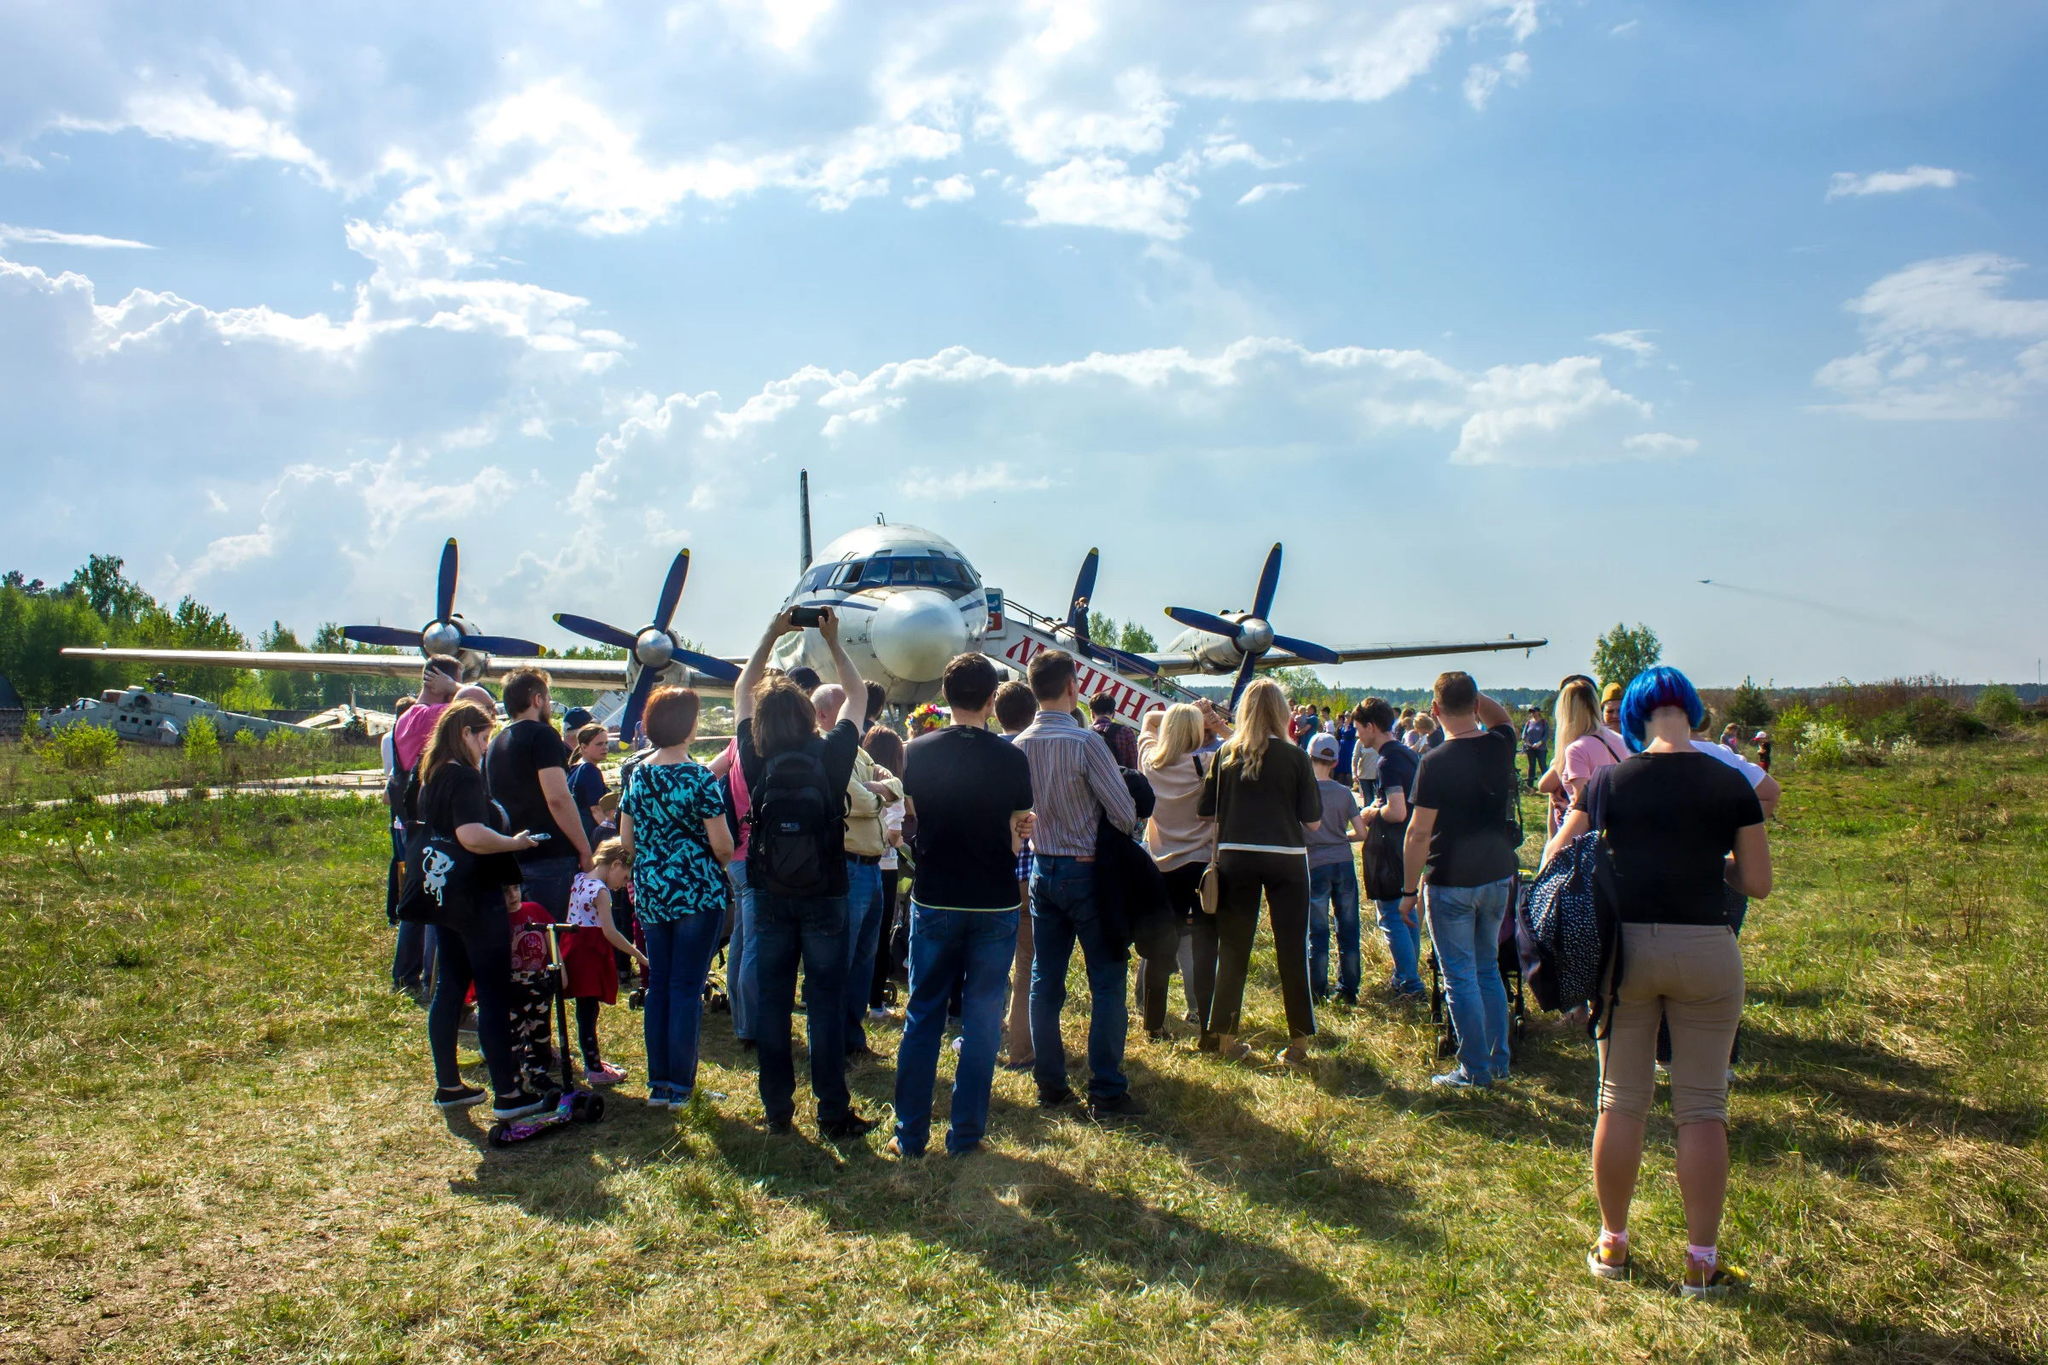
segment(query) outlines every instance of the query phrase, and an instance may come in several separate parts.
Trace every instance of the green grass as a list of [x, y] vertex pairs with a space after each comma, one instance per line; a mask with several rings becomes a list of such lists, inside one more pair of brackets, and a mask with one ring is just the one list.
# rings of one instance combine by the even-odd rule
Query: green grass
[[[253, 797], [93, 812], [88, 845], [65, 810], [0, 819], [0, 1062], [12, 1082], [0, 1097], [0, 1361], [1186, 1361], [1762, 1359], [2015, 1362], [2048, 1358], [2048, 1030], [2048, 746], [2029, 741], [1936, 752], [1880, 769], [1791, 775], [1776, 847], [1781, 890], [1749, 920], [1750, 1059], [1733, 1097], [1734, 1176], [1725, 1246], [1757, 1275], [1746, 1301], [1704, 1308], [1678, 1302], [1663, 1278], [1627, 1287], [1590, 1282], [1578, 1261], [1595, 1223], [1585, 1158], [1594, 1075], [1584, 1042], [1552, 1032], [1533, 1040], [1511, 1089], [1483, 1094], [1432, 1093], [1427, 1024], [1388, 1004], [1336, 1012], [1313, 1078], [1231, 1070], [1186, 1048], [1133, 1043], [1129, 1069], [1153, 1116], [1113, 1131], [1038, 1114], [1026, 1078], [999, 1074], [991, 1154], [902, 1166], [879, 1157], [880, 1137], [846, 1151], [752, 1132], [758, 1105], [722, 1015], [709, 1021], [705, 1086], [730, 1095], [674, 1117], [622, 1102], [605, 1123], [502, 1154], [482, 1146], [480, 1118], [432, 1112], [420, 1014], [385, 989], [381, 817], [367, 801]], [[1667, 1127], [1656, 1121], [1635, 1223], [1639, 1257], [1668, 1275], [1682, 1250]], [[1283, 1021], [1264, 954], [1249, 1013], [1277, 1046]], [[640, 1072], [636, 1017], [620, 1008], [605, 1023], [614, 1057]], [[891, 1065], [855, 1073], [863, 1108], [885, 1111]]]
[[0, 742], [0, 809], [41, 801], [92, 798], [109, 793], [189, 788], [195, 785], [222, 785], [376, 768], [380, 760], [375, 745], [349, 744], [318, 733], [253, 744], [222, 743], [217, 763], [194, 763], [179, 749], [123, 744], [112, 764], [96, 771], [67, 771], [32, 745], [13, 741]]

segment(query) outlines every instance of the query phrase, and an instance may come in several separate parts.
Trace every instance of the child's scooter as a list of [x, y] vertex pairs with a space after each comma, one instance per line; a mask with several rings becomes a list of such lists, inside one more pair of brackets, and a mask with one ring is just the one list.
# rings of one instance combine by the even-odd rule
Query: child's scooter
[[562, 1070], [562, 1092], [555, 1108], [521, 1119], [493, 1123], [486, 1136], [492, 1148], [503, 1148], [540, 1137], [571, 1123], [593, 1123], [603, 1120], [605, 1106], [602, 1094], [575, 1086], [573, 1079], [566, 1005], [566, 973], [559, 935], [569, 926], [550, 924], [545, 927], [549, 948], [549, 967], [555, 979], [557, 1037]]

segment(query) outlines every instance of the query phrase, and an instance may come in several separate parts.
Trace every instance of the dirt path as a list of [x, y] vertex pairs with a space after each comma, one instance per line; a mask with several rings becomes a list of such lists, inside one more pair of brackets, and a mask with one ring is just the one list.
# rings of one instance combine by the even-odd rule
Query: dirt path
[[[208, 798], [237, 794], [314, 795], [330, 797], [370, 795], [381, 795], [385, 777], [379, 768], [346, 772], [274, 779], [196, 789], [180, 787], [102, 794], [93, 798], [96, 804], [107, 805], [140, 802], [161, 804], [170, 800], [187, 798], [196, 790], [202, 790]], [[74, 804], [68, 797], [30, 803], [28, 809], [54, 809]]]

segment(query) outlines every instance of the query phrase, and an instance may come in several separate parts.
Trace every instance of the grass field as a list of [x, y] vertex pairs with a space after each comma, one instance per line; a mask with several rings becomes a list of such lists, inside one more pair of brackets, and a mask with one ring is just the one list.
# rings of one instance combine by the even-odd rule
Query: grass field
[[[1733, 1098], [1734, 1177], [1725, 1246], [1757, 1279], [1746, 1300], [1705, 1307], [1680, 1302], [1662, 1278], [1628, 1287], [1589, 1281], [1579, 1261], [1595, 1224], [1586, 1160], [1593, 1072], [1584, 1040], [1552, 1032], [1533, 1039], [1509, 1088], [1475, 1095], [1432, 1092], [1427, 1023], [1387, 1003], [1333, 1012], [1314, 1078], [1230, 1069], [1183, 1046], [1132, 1045], [1130, 1071], [1153, 1116], [1115, 1130], [1038, 1114], [1026, 1078], [1001, 1073], [989, 1154], [903, 1166], [878, 1155], [883, 1133], [846, 1150], [754, 1133], [758, 1105], [722, 1015], [710, 1021], [705, 1088], [728, 1093], [675, 1117], [622, 1102], [607, 1122], [506, 1154], [483, 1147], [480, 1117], [432, 1111], [420, 1012], [387, 991], [381, 818], [365, 801], [252, 798], [0, 818], [0, 1122], [0, 1361], [1193, 1361], [1746, 1359], [2013, 1362], [2048, 1358], [2048, 850], [2048, 745], [2019, 741], [1925, 754], [1882, 769], [1791, 775], [1775, 844], [1780, 891], [1749, 918], [1749, 1058]], [[1639, 1257], [1668, 1275], [1683, 1250], [1666, 1126], [1656, 1121], [1635, 1227]], [[1248, 1006], [1273, 1046], [1284, 1040], [1270, 965]], [[855, 1073], [863, 1108], [884, 1113], [893, 1069], [886, 1061]], [[639, 1073], [636, 1015], [607, 1016], [612, 1055]]]
[[86, 771], [68, 770], [30, 745], [14, 741], [0, 742], [0, 809], [40, 801], [95, 797], [107, 793], [186, 788], [196, 785], [228, 785], [378, 767], [380, 750], [372, 744], [349, 744], [319, 734], [295, 737], [287, 744], [222, 745], [214, 762], [194, 762], [182, 749], [123, 744], [108, 767]]

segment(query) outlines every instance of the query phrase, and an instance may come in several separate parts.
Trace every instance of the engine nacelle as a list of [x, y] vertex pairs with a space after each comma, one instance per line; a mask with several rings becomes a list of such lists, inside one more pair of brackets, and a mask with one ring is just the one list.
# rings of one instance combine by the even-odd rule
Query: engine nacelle
[[[1240, 666], [1243, 656], [1233, 640], [1207, 632], [1188, 629], [1169, 641], [1165, 648], [1167, 652], [1186, 654], [1193, 658], [1203, 673], [1215, 675], [1233, 674]], [[1242, 620], [1242, 613], [1222, 613], [1228, 620]]]

